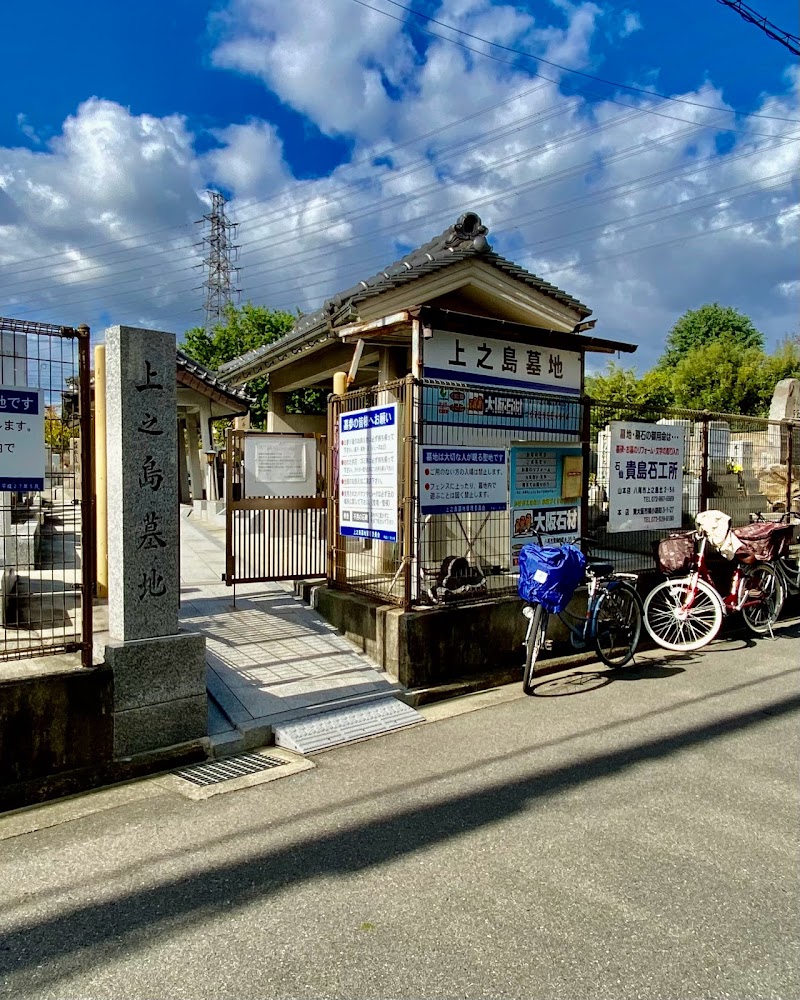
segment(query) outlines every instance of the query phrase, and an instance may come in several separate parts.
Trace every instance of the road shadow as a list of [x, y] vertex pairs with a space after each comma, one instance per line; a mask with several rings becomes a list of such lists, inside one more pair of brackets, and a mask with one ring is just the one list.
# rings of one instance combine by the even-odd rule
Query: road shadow
[[467, 792], [296, 841], [291, 844], [138, 889], [9, 926], [0, 945], [0, 972], [12, 996], [53, 987], [58, 981], [103, 962], [119, 961], [122, 957], [193, 924], [216, 917], [221, 912], [232, 914], [297, 885], [325, 876], [349, 876], [379, 866], [481, 828], [506, 821], [537, 803], [593, 782], [616, 776], [635, 767], [799, 712], [800, 695], [790, 695], [757, 708], [739, 712], [671, 734], [609, 751]]

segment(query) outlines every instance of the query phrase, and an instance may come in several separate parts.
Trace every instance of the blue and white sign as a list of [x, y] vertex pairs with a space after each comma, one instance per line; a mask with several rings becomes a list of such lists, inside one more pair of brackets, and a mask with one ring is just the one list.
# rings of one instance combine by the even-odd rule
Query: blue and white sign
[[494, 511], [504, 511], [508, 509], [507, 456], [506, 450], [498, 449], [441, 446], [422, 446], [419, 457], [419, 486], [420, 510], [422, 514], [451, 514]]
[[44, 489], [45, 464], [44, 401], [42, 390], [0, 385], [0, 491], [40, 491]]
[[397, 403], [340, 414], [339, 419], [339, 534], [347, 536], [396, 542], [398, 538], [398, 458]]
[[511, 541], [512, 566], [518, 566], [520, 549], [527, 543], [554, 545], [574, 542], [580, 534], [580, 507], [582, 491], [582, 454], [580, 445], [543, 445], [513, 446], [510, 457]]
[[561, 393], [579, 396], [581, 381], [581, 355], [577, 352], [438, 330], [433, 330], [433, 336], [424, 342], [424, 375], [429, 378], [497, 387], [506, 386], [519, 389]]
[[579, 436], [581, 424], [581, 408], [579, 399], [568, 397], [559, 398], [538, 393], [526, 395], [484, 387], [476, 388], [425, 384], [423, 388], [423, 420], [425, 424], [454, 426], [484, 430], [495, 429], [513, 431], [516, 439], [531, 439], [544, 434], [556, 434], [561, 438]]

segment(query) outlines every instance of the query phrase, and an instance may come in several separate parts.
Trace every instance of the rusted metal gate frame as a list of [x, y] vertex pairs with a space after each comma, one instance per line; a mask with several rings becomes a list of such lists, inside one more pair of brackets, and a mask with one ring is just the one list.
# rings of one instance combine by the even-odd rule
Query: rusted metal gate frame
[[228, 428], [226, 434], [225, 491], [226, 533], [226, 558], [223, 579], [227, 586], [235, 587], [237, 583], [274, 582], [324, 576], [324, 566], [317, 572], [301, 572], [286, 574], [248, 575], [237, 578], [236, 569], [235, 532], [234, 528], [235, 514], [240, 511], [271, 511], [327, 510], [328, 500], [324, 490], [313, 497], [241, 497], [241, 490], [244, 479], [244, 442], [248, 434], [253, 435], [313, 439], [317, 443], [316, 470], [319, 478], [320, 462], [320, 436], [312, 433], [251, 431]]
[[[95, 529], [94, 516], [90, 341], [90, 328], [84, 324], [76, 328], [0, 317], [0, 332], [30, 336], [58, 337], [77, 340], [78, 358], [78, 395], [81, 480], [81, 542], [82, 556], [80, 592], [81, 596], [82, 629], [80, 643], [69, 642], [32, 645], [11, 657], [0, 654], [0, 660], [28, 658], [80, 651], [82, 667], [92, 667], [93, 653], [93, 599], [95, 583]], [[40, 389], [38, 384], [19, 388]]]

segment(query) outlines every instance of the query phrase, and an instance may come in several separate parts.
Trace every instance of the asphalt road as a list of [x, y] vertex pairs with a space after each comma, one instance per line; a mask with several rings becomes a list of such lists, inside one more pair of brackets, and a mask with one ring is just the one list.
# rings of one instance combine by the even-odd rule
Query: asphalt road
[[583, 684], [543, 682], [539, 697], [523, 698], [515, 687], [431, 708], [429, 723], [317, 756], [314, 769], [196, 802], [151, 780], [0, 818], [0, 996], [22, 1000], [284, 998], [530, 998], [545, 1000], [800, 998], [800, 896], [798, 889], [800, 664], [797, 623], [782, 628], [776, 641], [731, 639], [689, 657], [652, 656], [611, 682], [589, 676]]

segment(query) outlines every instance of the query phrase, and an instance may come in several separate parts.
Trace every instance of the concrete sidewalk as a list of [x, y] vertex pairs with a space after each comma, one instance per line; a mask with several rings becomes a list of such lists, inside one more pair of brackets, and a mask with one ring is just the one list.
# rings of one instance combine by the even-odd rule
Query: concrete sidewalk
[[362, 653], [292, 592], [291, 585], [276, 583], [245, 584], [232, 588], [222, 583], [225, 555], [224, 519], [199, 520], [190, 513], [181, 517], [181, 594], [180, 623], [184, 629], [205, 634], [207, 643], [207, 682], [209, 694], [209, 730], [214, 754], [221, 755], [268, 744], [273, 726], [335, 708], [346, 707], [389, 696], [400, 690], [393, 678], [378, 669]]

